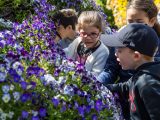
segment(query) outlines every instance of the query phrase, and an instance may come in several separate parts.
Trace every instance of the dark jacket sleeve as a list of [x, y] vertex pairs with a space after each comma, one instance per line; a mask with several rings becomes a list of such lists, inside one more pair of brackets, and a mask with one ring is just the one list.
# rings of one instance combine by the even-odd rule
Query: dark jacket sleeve
[[129, 88], [131, 83], [131, 79], [130, 78], [127, 82], [115, 84], [108, 84], [107, 87], [111, 92], [122, 94], [122, 95], [127, 97], [128, 99], [129, 92]]
[[159, 104], [160, 100], [160, 82], [157, 78], [157, 80], [152, 78], [153, 77], [147, 77], [148, 80], [146, 80], [147, 82], [142, 88], [141, 86], [139, 90], [140, 92], [140, 96], [142, 99], [144, 103], [144, 107], [145, 106], [148, 113], [151, 119], [152, 120], [159, 120], [160, 118], [160, 102]]

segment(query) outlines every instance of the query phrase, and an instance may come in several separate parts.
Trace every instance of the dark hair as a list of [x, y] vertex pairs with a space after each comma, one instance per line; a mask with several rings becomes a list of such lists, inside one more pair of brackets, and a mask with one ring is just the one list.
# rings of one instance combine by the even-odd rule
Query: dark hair
[[[129, 0], [127, 7], [127, 9], [133, 8], [136, 9], [144, 11], [147, 15], [149, 19], [151, 19], [155, 17], [157, 18], [158, 13], [158, 9], [153, 0]], [[158, 35], [159, 37], [160, 35], [160, 25], [157, 20], [153, 27], [157, 33]]]
[[57, 11], [57, 12], [49, 17], [56, 23], [58, 23], [58, 25], [63, 25], [65, 29], [68, 25], [70, 25], [73, 27], [71, 28], [75, 30], [75, 27], [77, 23], [78, 18], [76, 14], [75, 10], [71, 9], [64, 9]]

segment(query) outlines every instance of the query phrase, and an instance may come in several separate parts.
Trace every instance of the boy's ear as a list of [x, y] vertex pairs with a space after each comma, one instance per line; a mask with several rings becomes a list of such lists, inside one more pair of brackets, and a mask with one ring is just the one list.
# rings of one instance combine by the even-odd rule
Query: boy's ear
[[136, 51], [134, 51], [134, 58], [135, 60], [139, 60], [141, 57], [142, 56], [140, 52]]
[[154, 17], [149, 20], [151, 21], [149, 21], [151, 26], [154, 26], [155, 22], [156, 24], [157, 19], [158, 18]]
[[67, 28], [69, 29], [73, 29], [72, 26], [73, 25], [68, 25]]

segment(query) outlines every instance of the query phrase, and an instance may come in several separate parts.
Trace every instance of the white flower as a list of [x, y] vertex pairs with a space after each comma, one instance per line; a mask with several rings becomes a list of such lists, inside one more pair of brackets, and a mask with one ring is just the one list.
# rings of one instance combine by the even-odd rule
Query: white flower
[[18, 69], [19, 66], [23, 66], [22, 65], [21, 63], [17, 61], [17, 63], [16, 61], [13, 65], [13, 69], [16, 69], [14, 70]]
[[7, 30], [6, 29], [5, 33], [11, 35], [13, 35], [11, 31]]
[[36, 111], [32, 110], [32, 112], [33, 116], [37, 116], [38, 115], [38, 111]]
[[64, 87], [64, 94], [70, 95], [73, 96], [74, 94], [74, 90], [71, 86], [67, 85]]
[[64, 84], [66, 82], [66, 78], [64, 76], [60, 76], [58, 80], [58, 84]]
[[68, 66], [73, 67], [75, 67], [75, 64], [72, 62], [68, 62]]
[[50, 74], [46, 74], [45, 76], [44, 74], [44, 81], [48, 83], [55, 83], [53, 82], [57, 83], [57, 82], [54, 77]]
[[20, 96], [20, 93], [19, 92], [15, 92], [14, 91], [13, 96], [15, 100], [15, 101], [19, 100]]
[[2, 88], [3, 93], [8, 93], [9, 89], [10, 91], [10, 86], [8, 85], [3, 85]]
[[0, 64], [0, 72], [5, 72], [5, 66], [2, 64]]
[[14, 112], [9, 112], [7, 116], [11, 119], [13, 118]]
[[22, 47], [18, 44], [14, 44], [14, 48], [17, 49], [17, 48], [21, 48]]
[[10, 94], [3, 94], [2, 99], [5, 103], [8, 103], [10, 99]]
[[10, 90], [13, 91], [14, 89], [15, 88], [13, 84], [10, 85]]
[[32, 85], [27, 85], [27, 90], [32, 88]]
[[22, 64], [21, 63], [17, 61], [17, 63], [16, 61], [13, 65], [13, 69], [15, 69], [17, 73], [17, 74], [21, 76], [23, 71], [22, 70]]
[[29, 42], [32, 46], [34, 44], [34, 40], [32, 39], [30, 39]]
[[0, 120], [6, 120], [7, 114], [6, 113], [2, 113], [0, 116]]
[[16, 70], [17, 74], [21, 76], [23, 72], [22, 69], [20, 69], [20, 68]]
[[5, 74], [7, 73], [1, 72], [0, 73], [0, 82], [3, 82], [5, 79], [7, 75]]
[[91, 107], [92, 108], [94, 108], [95, 103], [94, 102], [92, 99], [89, 104]]

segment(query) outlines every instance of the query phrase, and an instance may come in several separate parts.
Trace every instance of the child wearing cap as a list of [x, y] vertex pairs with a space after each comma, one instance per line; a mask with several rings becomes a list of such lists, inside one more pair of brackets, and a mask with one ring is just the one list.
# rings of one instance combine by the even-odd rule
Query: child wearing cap
[[[126, 9], [126, 20], [127, 24], [134, 23], [142, 23], [146, 24], [154, 29], [159, 37], [159, 41], [160, 39], [160, 23], [159, 25], [156, 18], [158, 13], [158, 9], [153, 0], [129, 0]], [[113, 83], [118, 83], [127, 81], [132, 75], [135, 72], [132, 70], [123, 70], [116, 60], [115, 51], [115, 49], [114, 48], [110, 48], [110, 53], [108, 58], [106, 62], [106, 65], [104, 70], [98, 77], [99, 81], [103, 83], [105, 85]], [[128, 101], [126, 101], [126, 98], [120, 94], [119, 95], [119, 102], [121, 103], [123, 116], [127, 119], [128, 119], [129, 113]], [[154, 58], [157, 62], [158, 61], [160, 60], [160, 49], [159, 49]], [[106, 46], [105, 42], [107, 38], [104, 34], [102, 37], [101, 35], [101, 39]], [[160, 44], [159, 45], [160, 47]]]
[[105, 63], [104, 61], [106, 61], [108, 57], [109, 53], [109, 51], [107, 47], [102, 43], [100, 41], [100, 36], [102, 31], [104, 27], [104, 20], [102, 16], [96, 11], [85, 11], [81, 13], [78, 19], [77, 29], [79, 32], [80, 36], [71, 43], [68, 48], [64, 49], [67, 57], [80, 62], [80, 63], [85, 65], [87, 71], [89, 71], [97, 75], [104, 69]]
[[133, 23], [129, 24], [125, 27], [119, 32], [109, 36], [107, 40], [106, 41], [108, 46], [115, 47], [116, 47], [116, 54], [117, 60], [124, 70], [132, 69], [136, 71], [135, 72], [133, 76], [126, 82], [117, 84], [110, 84], [106, 86], [113, 92], [119, 92], [125, 96], [129, 99], [130, 107], [130, 119], [133, 120], [159, 120], [160, 110], [160, 103], [159, 105], [160, 97], [160, 62], [154, 62], [154, 57], [158, 49], [158, 42], [159, 40], [157, 35], [154, 30], [150, 27], [146, 25], [138, 23]]

